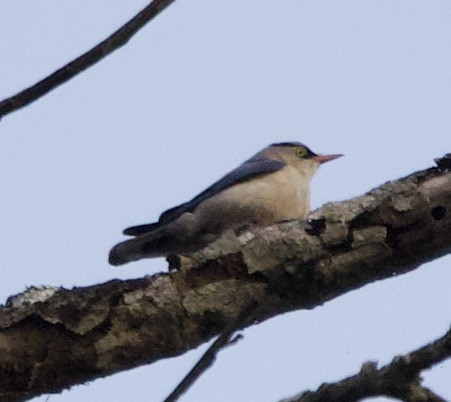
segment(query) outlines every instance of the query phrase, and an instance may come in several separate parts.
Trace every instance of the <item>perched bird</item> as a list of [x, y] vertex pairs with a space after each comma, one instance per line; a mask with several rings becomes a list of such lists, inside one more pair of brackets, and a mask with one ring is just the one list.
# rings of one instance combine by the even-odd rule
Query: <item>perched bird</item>
[[206, 245], [227, 229], [238, 230], [251, 225], [264, 226], [288, 220], [304, 219], [310, 211], [310, 180], [320, 164], [339, 158], [342, 154], [318, 155], [299, 142], [284, 142], [270, 145], [245, 162], [191, 200], [164, 212], [160, 217], [158, 222], [126, 228], [122, 233], [136, 237], [115, 245], [109, 253], [109, 262], [113, 265], [120, 265], [145, 258], [175, 255], [196, 250]]

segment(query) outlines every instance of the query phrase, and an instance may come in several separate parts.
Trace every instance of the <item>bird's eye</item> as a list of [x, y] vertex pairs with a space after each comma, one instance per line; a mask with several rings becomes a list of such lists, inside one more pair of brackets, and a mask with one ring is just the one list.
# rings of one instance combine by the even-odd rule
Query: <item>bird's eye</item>
[[306, 149], [302, 147], [297, 147], [296, 149], [296, 153], [299, 157], [304, 158], [308, 155], [306, 154], [308, 154]]

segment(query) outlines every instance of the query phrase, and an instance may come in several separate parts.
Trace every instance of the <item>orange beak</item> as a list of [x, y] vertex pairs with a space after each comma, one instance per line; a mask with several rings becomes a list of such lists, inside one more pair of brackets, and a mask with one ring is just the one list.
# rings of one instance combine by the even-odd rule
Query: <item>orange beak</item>
[[341, 154], [331, 154], [329, 155], [317, 155], [312, 157], [312, 159], [322, 164], [326, 162], [331, 161], [333, 160], [341, 157], [345, 155]]

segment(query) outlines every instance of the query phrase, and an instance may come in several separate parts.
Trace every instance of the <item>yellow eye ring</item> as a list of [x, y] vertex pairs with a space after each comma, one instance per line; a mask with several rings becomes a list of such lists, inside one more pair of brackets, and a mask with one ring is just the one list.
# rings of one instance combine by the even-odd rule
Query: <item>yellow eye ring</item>
[[296, 147], [296, 153], [299, 157], [304, 158], [307, 156], [307, 151], [306, 149], [302, 147], [298, 147], [297, 149]]

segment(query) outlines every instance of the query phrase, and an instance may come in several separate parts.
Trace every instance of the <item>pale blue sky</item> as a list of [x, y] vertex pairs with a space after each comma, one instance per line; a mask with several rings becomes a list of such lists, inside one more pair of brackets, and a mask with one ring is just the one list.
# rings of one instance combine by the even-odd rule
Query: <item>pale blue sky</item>
[[[270, 142], [300, 140], [318, 152], [347, 154], [344, 158], [323, 167], [313, 182], [313, 206], [356, 196], [384, 182], [430, 166], [433, 159], [451, 151], [451, 4], [447, 1], [320, 1], [270, 0], [178, 1], [116, 53], [29, 107], [4, 118], [0, 124], [1, 241], [0, 252], [3, 273], [0, 285], [0, 301], [30, 285], [83, 286], [118, 278], [134, 278], [166, 269], [164, 260], [145, 261], [114, 269], [107, 264], [108, 249], [120, 239], [123, 227], [153, 221], [165, 209], [187, 200]], [[406, 275], [367, 286], [313, 310], [287, 314], [246, 330], [241, 343], [220, 353], [218, 361], [183, 398], [183, 402], [240, 400], [269, 402], [356, 372], [364, 361], [371, 359], [386, 363], [394, 354], [405, 353], [444, 334], [451, 321], [450, 260], [448, 256]], [[0, 5], [0, 98], [5, 98], [49, 73], [102, 40], [145, 5], [146, 1], [28, 0], [4, 1]], [[205, 346], [180, 357], [111, 376], [51, 397], [56, 402], [103, 400], [114, 402], [161, 401], [194, 364]], [[446, 398], [451, 400], [451, 361], [424, 375], [426, 384]]]

